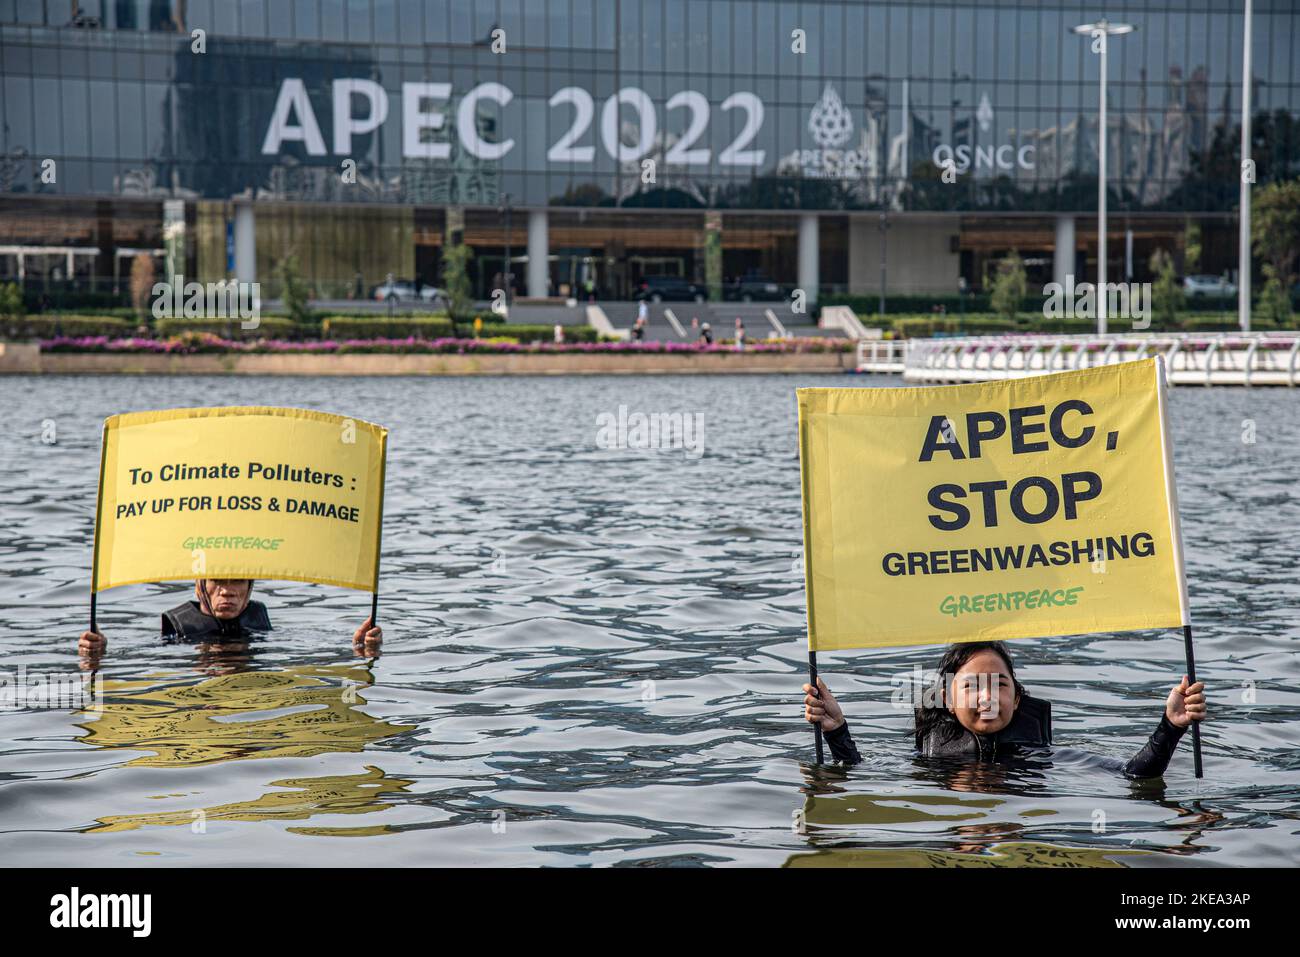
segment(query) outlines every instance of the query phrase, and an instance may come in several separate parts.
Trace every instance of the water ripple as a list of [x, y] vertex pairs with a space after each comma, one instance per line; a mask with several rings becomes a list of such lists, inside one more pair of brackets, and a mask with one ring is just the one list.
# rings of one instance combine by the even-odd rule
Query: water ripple
[[[357, 593], [291, 583], [259, 583], [278, 628], [243, 657], [214, 657], [157, 642], [157, 613], [180, 599], [182, 586], [131, 586], [101, 596], [100, 623], [109, 637], [103, 713], [33, 708], [0, 712], [0, 854], [8, 864], [401, 864], [1150, 866], [1300, 863], [1300, 649], [1298, 645], [1300, 397], [1283, 390], [1177, 389], [1171, 404], [1200, 674], [1209, 684], [1214, 720], [1204, 728], [1206, 779], [1193, 779], [1186, 742], [1162, 785], [1131, 785], [1103, 768], [1097, 756], [1127, 758], [1157, 722], [1164, 693], [1182, 672], [1182, 637], [1173, 633], [1098, 635], [1015, 644], [1022, 680], [1052, 703], [1060, 754], [1050, 763], [981, 770], [919, 763], [910, 749], [909, 719], [890, 705], [894, 677], [934, 663], [934, 648], [824, 655], [823, 667], [850, 714], [865, 762], [848, 772], [810, 767], [811, 736], [798, 718], [805, 657], [794, 386], [847, 384], [841, 377], [698, 377], [437, 380], [99, 377], [0, 380], [17, 423], [0, 447], [0, 606], [8, 670], [75, 672], [74, 638], [84, 626], [101, 419], [112, 412], [202, 404], [291, 405], [350, 413], [391, 427], [380, 615], [387, 641], [377, 662], [353, 658], [348, 638], [369, 604]], [[705, 414], [705, 455], [597, 449], [596, 416], [619, 408]], [[42, 420], [55, 420], [58, 444], [41, 443]]]

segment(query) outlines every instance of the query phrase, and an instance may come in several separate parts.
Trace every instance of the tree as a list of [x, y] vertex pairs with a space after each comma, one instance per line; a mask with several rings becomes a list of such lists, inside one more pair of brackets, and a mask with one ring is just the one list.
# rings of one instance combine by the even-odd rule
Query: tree
[[1266, 264], [1261, 268], [1266, 280], [1260, 293], [1257, 308], [1257, 314], [1260, 319], [1284, 327], [1290, 325], [1292, 313], [1290, 296], [1288, 290], [1289, 286], [1282, 282], [1272, 264]]
[[1273, 278], [1286, 290], [1296, 281], [1295, 268], [1300, 249], [1300, 178], [1291, 181], [1271, 183], [1254, 191], [1252, 206], [1252, 244], [1255, 251], [1273, 270]]
[[1157, 324], [1166, 328], [1171, 328], [1177, 325], [1179, 311], [1183, 308], [1184, 302], [1183, 290], [1178, 282], [1173, 256], [1165, 249], [1157, 249], [1152, 255], [1150, 261], [1151, 272], [1156, 276], [1152, 291], [1152, 318]]
[[443, 250], [443, 278], [449, 314], [453, 321], [463, 321], [469, 319], [473, 311], [472, 289], [468, 272], [468, 264], [474, 254], [471, 246], [461, 243], [446, 246]]
[[145, 322], [150, 303], [155, 279], [155, 269], [153, 256], [141, 253], [132, 258], [130, 277], [130, 292], [132, 304], [136, 311], [138, 320]]
[[313, 320], [313, 314], [309, 306], [307, 288], [299, 276], [296, 254], [290, 253], [281, 260], [277, 268], [278, 277], [282, 287], [282, 299], [291, 319], [299, 325], [310, 324]]
[[18, 284], [10, 282], [0, 287], [0, 318], [21, 318], [25, 313], [25, 309], [22, 292]]
[[1189, 274], [1196, 272], [1199, 268], [1203, 247], [1202, 232], [1199, 223], [1189, 221], [1185, 224], [1183, 249], [1184, 273]]
[[997, 264], [997, 270], [992, 286], [991, 305], [995, 313], [1005, 319], [1015, 320], [1027, 291], [1027, 281], [1023, 263], [1017, 251], [1013, 250]]

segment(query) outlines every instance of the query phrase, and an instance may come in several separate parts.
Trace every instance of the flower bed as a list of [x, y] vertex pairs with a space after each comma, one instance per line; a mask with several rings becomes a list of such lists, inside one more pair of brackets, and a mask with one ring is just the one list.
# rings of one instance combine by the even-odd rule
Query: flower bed
[[[529, 354], [533, 353], [646, 354], [737, 353], [734, 345], [726, 342], [710, 345], [668, 342], [521, 343], [504, 338], [489, 339], [438, 338], [290, 341], [280, 340], [232, 341], [205, 333], [163, 340], [144, 338], [110, 338], [106, 336], [62, 337], [40, 341], [41, 352], [51, 353], [115, 353], [181, 355], [223, 353], [246, 354]], [[847, 339], [809, 338], [748, 342], [743, 351], [747, 353], [833, 353], [854, 351], [855, 344]]]

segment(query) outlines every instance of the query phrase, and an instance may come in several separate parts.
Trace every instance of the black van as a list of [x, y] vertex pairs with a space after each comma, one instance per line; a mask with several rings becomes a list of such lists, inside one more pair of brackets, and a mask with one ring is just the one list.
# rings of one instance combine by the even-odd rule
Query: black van
[[688, 301], [703, 302], [706, 297], [703, 289], [679, 276], [650, 276], [643, 279], [637, 290], [636, 299], [654, 302], [675, 301]]

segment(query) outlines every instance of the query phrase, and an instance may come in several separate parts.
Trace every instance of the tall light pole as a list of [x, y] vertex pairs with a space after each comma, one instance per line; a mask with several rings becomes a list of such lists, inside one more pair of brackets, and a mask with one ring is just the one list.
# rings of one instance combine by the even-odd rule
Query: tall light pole
[[1098, 206], [1098, 268], [1096, 296], [1098, 315], [1098, 333], [1104, 335], [1107, 331], [1107, 296], [1105, 291], [1107, 250], [1106, 234], [1107, 226], [1107, 176], [1106, 172], [1107, 154], [1107, 46], [1109, 37], [1127, 34], [1134, 30], [1133, 25], [1122, 23], [1111, 23], [1103, 18], [1093, 23], [1077, 25], [1073, 29], [1073, 33], [1093, 37], [1092, 50], [1100, 55], [1099, 162]]
[[1243, 82], [1242, 91], [1241, 152], [1242, 168], [1239, 172], [1240, 179], [1239, 252], [1238, 286], [1239, 304], [1239, 326], [1243, 332], [1251, 329], [1251, 204], [1250, 185], [1255, 176], [1247, 174], [1247, 165], [1251, 160], [1251, 106], [1252, 0], [1245, 0], [1243, 43]]
[[880, 247], [880, 280], [879, 313], [883, 324], [886, 310], [887, 253], [887, 232], [889, 225], [887, 212], [881, 212], [879, 219]]
[[512, 252], [511, 245], [511, 196], [506, 192], [503, 196], [503, 205], [498, 210], [504, 214], [504, 245], [505, 263], [503, 271], [504, 283], [503, 293], [507, 316], [511, 303], [511, 256]]

